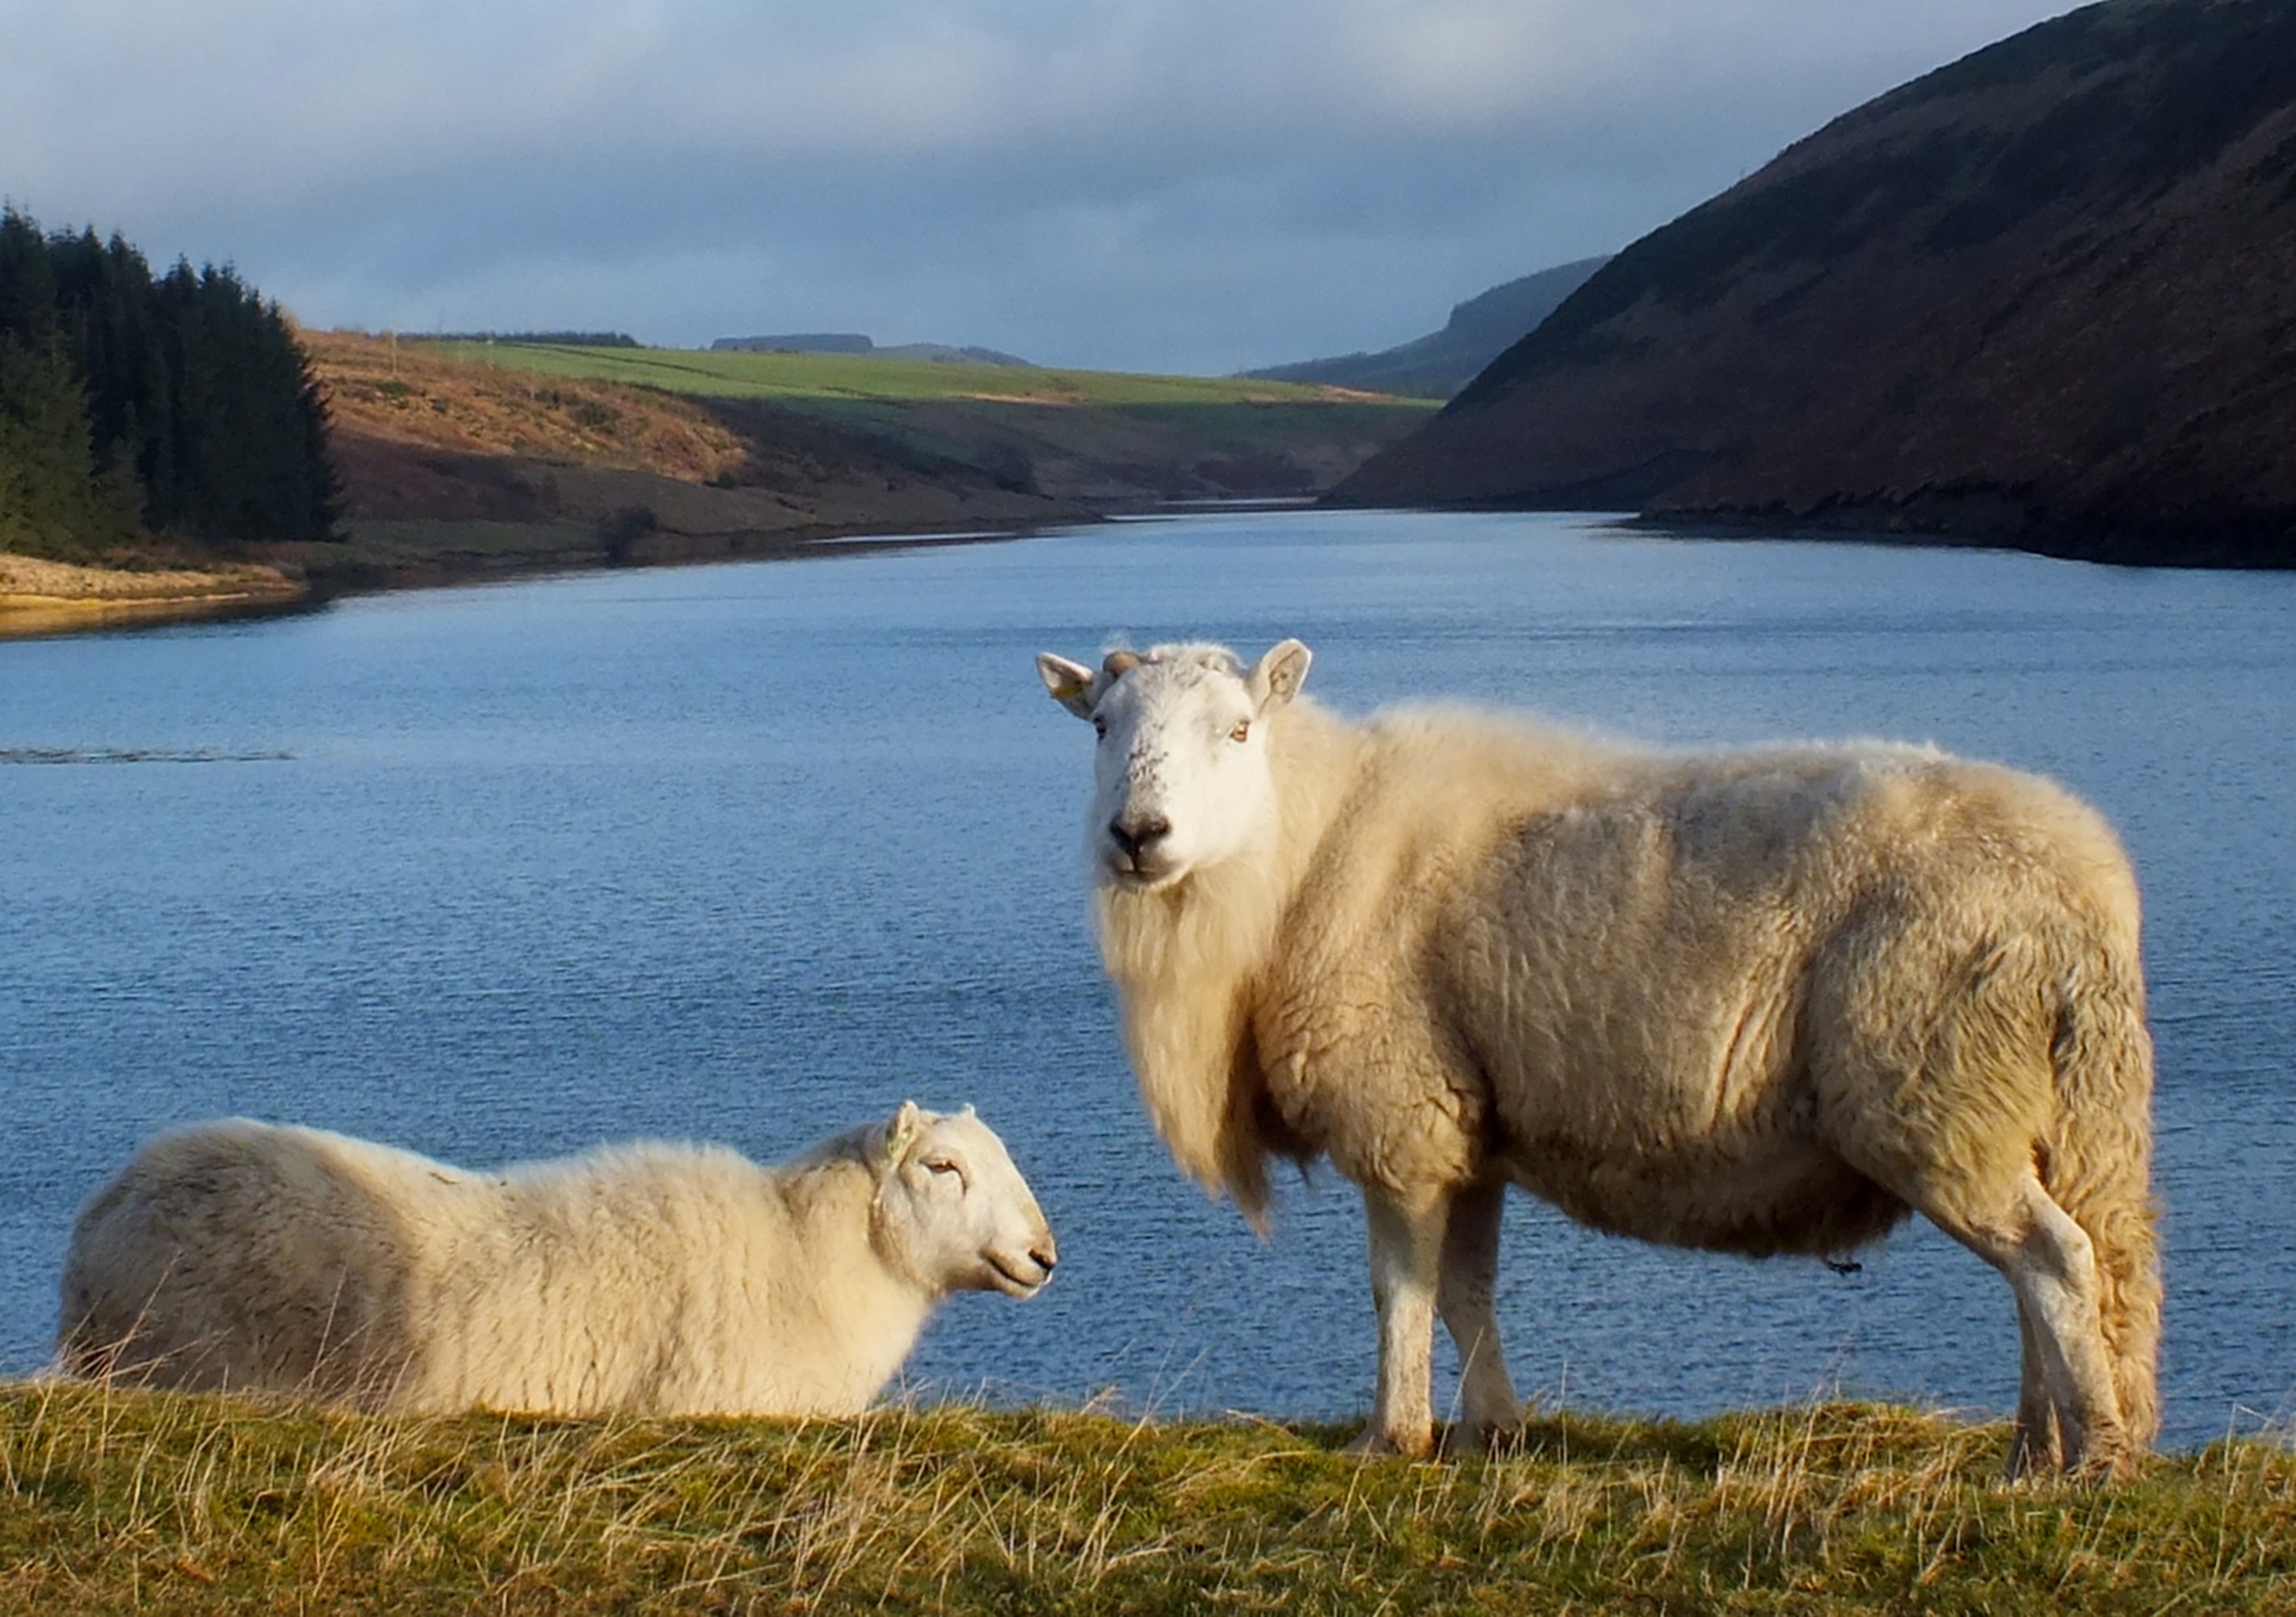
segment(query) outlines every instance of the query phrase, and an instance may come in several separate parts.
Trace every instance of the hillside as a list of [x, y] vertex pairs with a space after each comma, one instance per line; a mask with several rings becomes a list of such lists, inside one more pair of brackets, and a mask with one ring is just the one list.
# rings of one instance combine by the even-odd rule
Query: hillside
[[1349, 388], [1412, 398], [1448, 398], [1460, 391], [1496, 357], [1524, 337], [1608, 260], [1598, 256], [1547, 268], [1498, 285], [1454, 307], [1443, 329], [1391, 349], [1283, 365], [1246, 373], [1252, 378]]
[[448, 582], [492, 574], [800, 554], [824, 539], [901, 544], [1008, 532], [1187, 502], [1310, 497], [1427, 419], [1430, 405], [1325, 388], [1247, 381], [1052, 370], [892, 349], [860, 354], [661, 350], [589, 340], [414, 340], [308, 330], [295, 334], [330, 419], [328, 455], [340, 486], [341, 520], [336, 538], [291, 541], [248, 538], [211, 556], [157, 540], [102, 567], [0, 568], [0, 636], [75, 630], [115, 622], [278, 608], [315, 594]]
[[305, 346], [331, 403], [332, 453], [343, 483], [348, 546], [260, 546], [263, 556], [307, 570], [322, 588], [415, 583], [491, 571], [786, 553], [824, 535], [1015, 528], [1087, 516], [1083, 506], [1013, 488], [984, 470], [767, 407], [726, 408], [660, 390], [472, 362], [460, 348], [338, 332], [304, 332]]
[[1080, 371], [858, 354], [447, 345], [440, 354], [507, 372], [622, 382], [685, 395], [744, 437], [777, 432], [795, 420], [832, 430], [898, 456], [972, 467], [1008, 488], [1103, 507], [1134, 508], [1162, 502], [1314, 496], [1427, 419], [1428, 405], [1341, 389], [1248, 380]]
[[1674, 517], [1899, 529], [2115, 561], [2289, 565], [2296, 560], [2296, 8], [2281, 0], [2109, 0], [2029, 29], [1849, 112], [1742, 183], [1623, 250], [1411, 440], [1367, 464], [1336, 492], [1340, 503], [1641, 509]]
[[1281, 384], [1037, 369], [869, 355], [641, 349], [633, 346], [396, 340], [340, 332], [305, 332], [314, 371], [330, 396], [334, 456], [344, 484], [348, 546], [257, 546], [260, 558], [305, 571], [321, 589], [426, 582], [493, 571], [790, 554], [825, 536], [1011, 530], [1170, 501], [1315, 494], [1425, 419], [1427, 406]]

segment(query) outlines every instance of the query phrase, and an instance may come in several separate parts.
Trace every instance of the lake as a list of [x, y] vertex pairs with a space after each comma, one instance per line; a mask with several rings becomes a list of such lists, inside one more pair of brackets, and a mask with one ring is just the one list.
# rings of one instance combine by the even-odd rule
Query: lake
[[[1358, 1202], [1329, 1170], [1286, 1187], [1268, 1243], [1180, 1180], [1140, 1113], [1087, 929], [1081, 835], [1092, 733], [1046, 700], [1029, 662], [1039, 648], [1087, 659], [1115, 637], [1223, 639], [1251, 655], [1293, 634], [1317, 653], [1309, 690], [1343, 711], [1423, 694], [1521, 704], [1609, 732], [1685, 745], [1824, 735], [1920, 739], [2057, 776], [2120, 825], [2145, 884], [2167, 1242], [2166, 1441], [2185, 1447], [2289, 1415], [2296, 1368], [2296, 576], [2108, 570], [1998, 552], [1662, 538], [1568, 516], [1292, 513], [1111, 524], [1015, 541], [784, 562], [606, 573], [346, 601], [308, 615], [0, 645], [0, 1372], [36, 1368], [53, 1330], [53, 1283], [74, 1209], [147, 1134], [175, 1121], [237, 1112], [350, 1131], [477, 1167], [639, 1136], [711, 1138], [771, 1158], [898, 1104], [978, 1105], [1036, 1184], [1065, 1260], [1043, 1297], [954, 1299], [910, 1367], [923, 1395], [1348, 1417], [1368, 1408], [1374, 1350]], [[1925, 1226], [1907, 1226], [1851, 1273], [1654, 1250], [1589, 1234], [1521, 1197], [1510, 1205], [1500, 1309], [1519, 1383], [1551, 1404], [1685, 1415], [1837, 1392], [2003, 1415], [2015, 1395], [2016, 1333], [2006, 1285]]]

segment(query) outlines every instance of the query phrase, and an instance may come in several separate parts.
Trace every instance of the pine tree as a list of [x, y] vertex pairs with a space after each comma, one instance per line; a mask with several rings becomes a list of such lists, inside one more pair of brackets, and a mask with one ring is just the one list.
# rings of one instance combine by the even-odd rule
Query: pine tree
[[51, 237], [59, 314], [86, 385], [92, 439], [101, 478], [117, 496], [132, 499], [135, 513], [143, 513], [153, 447], [144, 424], [166, 390], [148, 264], [118, 235], [100, 243], [91, 229], [76, 237]]
[[0, 331], [0, 549], [64, 560], [87, 559], [107, 536], [99, 517], [88, 424], [78, 378], [60, 338], [31, 339]]
[[79, 559], [109, 538], [99, 521], [88, 418], [81, 385], [56, 318], [53, 275], [45, 242], [32, 222], [11, 209], [0, 212], [0, 548], [61, 559]]
[[156, 279], [143, 256], [117, 235], [103, 242], [90, 230], [44, 237], [31, 219], [0, 209], [0, 342], [8, 343], [0, 390], [0, 546], [98, 551], [136, 528], [206, 543], [339, 538], [340, 488], [328, 454], [325, 398], [285, 315], [226, 267], [194, 270], [183, 260]]

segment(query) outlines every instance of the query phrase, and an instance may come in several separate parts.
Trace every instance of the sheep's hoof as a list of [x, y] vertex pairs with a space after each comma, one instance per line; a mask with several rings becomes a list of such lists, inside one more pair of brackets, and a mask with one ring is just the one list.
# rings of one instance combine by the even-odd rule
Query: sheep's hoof
[[2096, 1485], [2133, 1480], [2140, 1474], [2144, 1457], [2123, 1442], [2095, 1443], [2076, 1461], [2066, 1465], [2067, 1479], [2078, 1484]]
[[1398, 1434], [1374, 1425], [1368, 1427], [1344, 1448], [1343, 1452], [1360, 1457], [1399, 1457], [1415, 1458], [1426, 1458], [1435, 1449], [1432, 1431], [1423, 1429], [1416, 1433]]
[[1521, 1453], [1525, 1442], [1525, 1430], [1520, 1420], [1486, 1423], [1458, 1422], [1446, 1430], [1438, 1450], [1443, 1458], [1453, 1459], [1476, 1455], [1500, 1457]]
[[2013, 1432], [2004, 1477], [2013, 1482], [2056, 1473], [2061, 1465], [2054, 1426], [2043, 1432], [2021, 1424]]

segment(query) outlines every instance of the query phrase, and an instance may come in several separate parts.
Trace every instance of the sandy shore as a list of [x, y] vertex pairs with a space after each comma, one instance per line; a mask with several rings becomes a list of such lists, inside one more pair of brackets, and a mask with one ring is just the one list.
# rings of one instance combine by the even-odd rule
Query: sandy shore
[[169, 620], [295, 602], [305, 595], [305, 587], [275, 568], [242, 564], [211, 570], [133, 570], [84, 566], [0, 553], [0, 637], [65, 632], [132, 622]]

